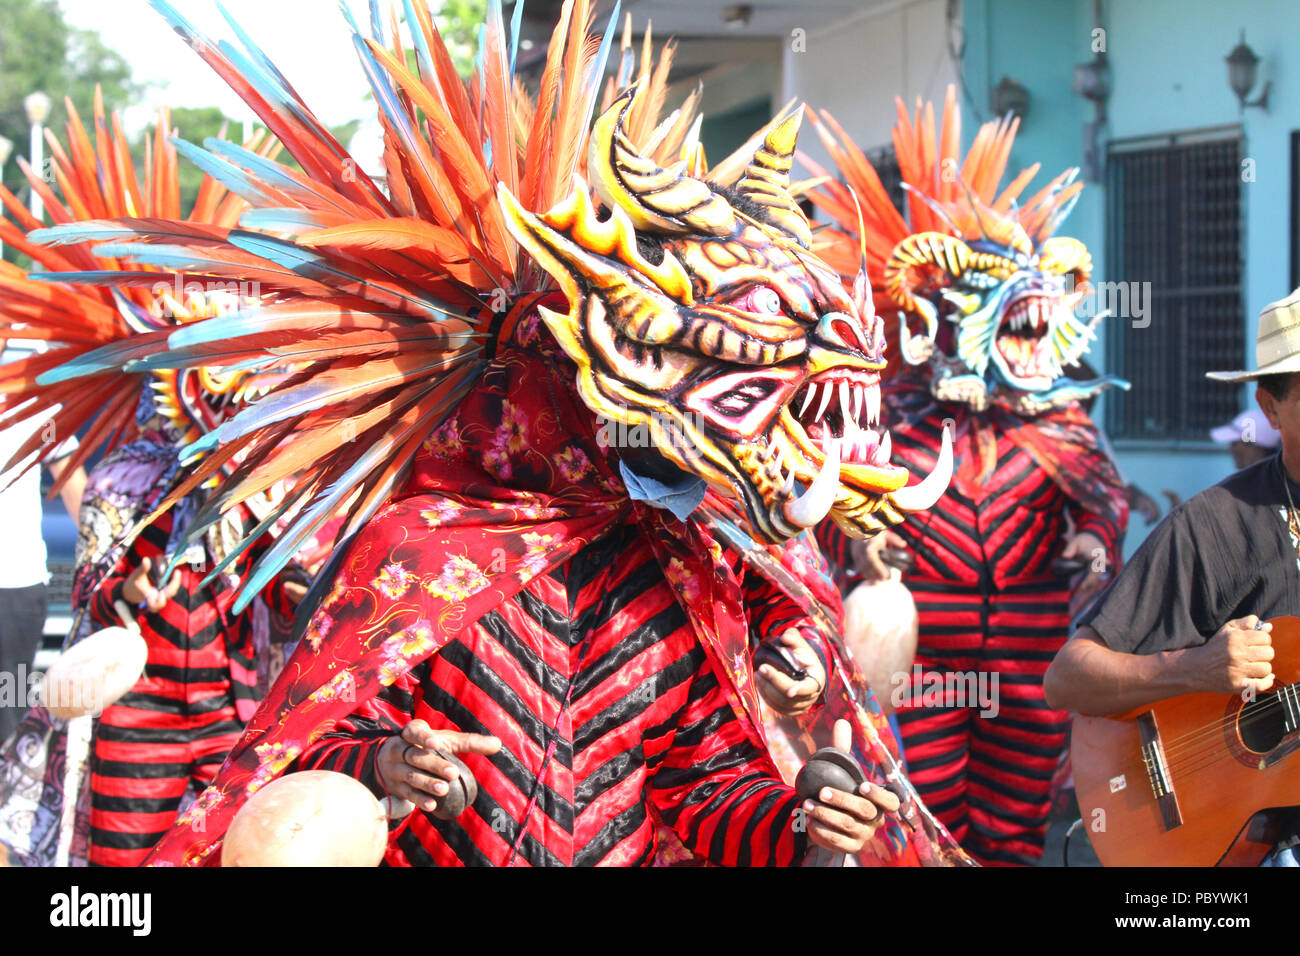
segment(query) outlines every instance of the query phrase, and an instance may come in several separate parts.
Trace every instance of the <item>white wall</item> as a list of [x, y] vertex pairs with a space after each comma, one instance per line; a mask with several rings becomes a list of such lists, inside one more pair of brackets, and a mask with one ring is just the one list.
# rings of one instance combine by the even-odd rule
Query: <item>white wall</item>
[[[910, 108], [917, 96], [941, 102], [947, 85], [957, 78], [947, 47], [946, 0], [906, 0], [876, 7], [838, 22], [810, 29], [806, 37], [806, 50], [796, 52], [794, 38], [784, 44], [782, 102], [796, 96], [812, 107], [829, 111], [863, 150], [889, 144], [896, 113], [894, 98], [901, 95]], [[817, 161], [826, 164], [829, 158], [815, 135], [803, 135], [799, 146]]]

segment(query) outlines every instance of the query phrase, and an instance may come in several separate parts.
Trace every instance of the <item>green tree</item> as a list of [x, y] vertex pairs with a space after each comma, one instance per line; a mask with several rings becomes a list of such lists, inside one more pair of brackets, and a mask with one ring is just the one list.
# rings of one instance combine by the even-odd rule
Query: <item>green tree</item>
[[[68, 26], [55, 0], [0, 0], [0, 134], [13, 142], [13, 156], [28, 156], [30, 151], [30, 127], [23, 104], [25, 96], [39, 90], [49, 95], [54, 106], [46, 123], [61, 134], [67, 117], [63, 99], [70, 98], [84, 120], [90, 121], [96, 84], [102, 87], [106, 107], [110, 110], [128, 105], [143, 89], [131, 79], [131, 68], [120, 55], [106, 47], [95, 32]], [[4, 166], [3, 183], [24, 198], [30, 191], [13, 158]]]
[[478, 46], [478, 35], [480, 27], [486, 20], [487, 0], [442, 0], [435, 14], [435, 21], [458, 71], [464, 76], [470, 72]]

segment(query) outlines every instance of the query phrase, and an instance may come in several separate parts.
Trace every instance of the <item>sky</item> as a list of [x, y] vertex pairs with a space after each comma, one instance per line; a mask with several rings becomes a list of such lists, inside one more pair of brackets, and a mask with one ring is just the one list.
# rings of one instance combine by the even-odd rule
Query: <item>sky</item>
[[[361, 98], [369, 90], [350, 40], [351, 35], [336, 0], [222, 0], [227, 11], [270, 57], [323, 122], [332, 126], [368, 116], [375, 107]], [[228, 115], [238, 119], [252, 116], [245, 106], [144, 0], [58, 0], [68, 23], [98, 32], [105, 44], [127, 58], [136, 80], [152, 84], [140, 102], [124, 111], [124, 122], [132, 133], [150, 124], [159, 105], [192, 107], [219, 106]], [[215, 40], [236, 38], [217, 8], [216, 0], [170, 0], [175, 9]], [[344, 0], [364, 28], [368, 21], [365, 0]]]

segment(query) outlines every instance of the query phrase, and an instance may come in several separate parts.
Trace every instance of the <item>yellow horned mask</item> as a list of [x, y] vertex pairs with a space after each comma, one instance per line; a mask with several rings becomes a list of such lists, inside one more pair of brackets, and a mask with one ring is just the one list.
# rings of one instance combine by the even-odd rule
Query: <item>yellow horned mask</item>
[[568, 314], [543, 309], [542, 318], [578, 369], [578, 389], [586, 405], [605, 421], [648, 429], [659, 457], [743, 502], [755, 534], [771, 543], [786, 540], [829, 515], [852, 537], [863, 538], [933, 504], [951, 476], [951, 455], [946, 450], [936, 471], [919, 485], [904, 488], [909, 474], [890, 463], [890, 438], [880, 422], [880, 372], [884, 367], [885, 333], [866, 296], [850, 297], [833, 271], [809, 251], [810, 225], [787, 189], [801, 112], [774, 126], [734, 188], [726, 189], [687, 174], [684, 162], [664, 169], [639, 154], [621, 128], [632, 98], [629, 89], [597, 120], [591, 136], [588, 175], [609, 212], [594, 210], [587, 185], [578, 179], [569, 197], [544, 215], [529, 214], [503, 187], [500, 193], [510, 231], [560, 285], [570, 305]]

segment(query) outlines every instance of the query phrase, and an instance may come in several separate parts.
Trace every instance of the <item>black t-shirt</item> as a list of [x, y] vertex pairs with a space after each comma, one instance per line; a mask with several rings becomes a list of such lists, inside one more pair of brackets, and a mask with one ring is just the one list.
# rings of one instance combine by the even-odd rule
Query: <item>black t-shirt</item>
[[[1203, 644], [1229, 621], [1254, 613], [1263, 619], [1300, 613], [1300, 544], [1289, 529], [1287, 496], [1280, 453], [1238, 472], [1174, 509], [1147, 538], [1127, 565], [1077, 622], [1094, 630], [1112, 650], [1145, 655]], [[1300, 486], [1290, 482], [1291, 493], [1300, 507]]]

